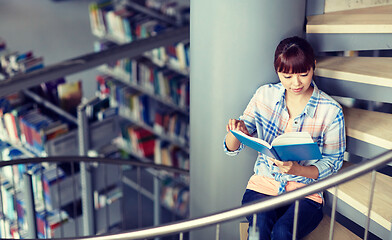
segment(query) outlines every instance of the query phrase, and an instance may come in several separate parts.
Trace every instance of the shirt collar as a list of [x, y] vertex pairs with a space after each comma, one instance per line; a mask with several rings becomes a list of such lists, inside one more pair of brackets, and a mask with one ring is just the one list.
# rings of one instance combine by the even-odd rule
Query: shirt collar
[[[315, 114], [318, 103], [319, 102], [320, 94], [319, 90], [317, 86], [314, 81], [312, 81], [311, 86], [313, 86], [314, 89], [312, 95], [309, 100], [306, 106], [305, 107], [304, 113], [310, 117], [313, 118]], [[276, 102], [277, 104], [279, 103], [283, 105], [284, 105], [285, 99], [285, 89], [281, 83], [277, 83], [279, 84], [279, 93], [277, 96]]]

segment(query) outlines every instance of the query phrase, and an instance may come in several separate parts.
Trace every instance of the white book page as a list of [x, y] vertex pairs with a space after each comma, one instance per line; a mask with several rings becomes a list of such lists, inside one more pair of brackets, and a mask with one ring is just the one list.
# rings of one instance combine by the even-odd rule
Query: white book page
[[289, 133], [285, 133], [275, 138], [272, 143], [273, 146], [286, 145], [296, 144], [313, 143], [313, 140], [308, 132], [287, 132]]
[[271, 145], [267, 142], [259, 138], [254, 137], [247, 135], [244, 133], [240, 131], [236, 130], [231, 130], [237, 133], [245, 138], [249, 139], [250, 140], [261, 144], [269, 148], [271, 148]]

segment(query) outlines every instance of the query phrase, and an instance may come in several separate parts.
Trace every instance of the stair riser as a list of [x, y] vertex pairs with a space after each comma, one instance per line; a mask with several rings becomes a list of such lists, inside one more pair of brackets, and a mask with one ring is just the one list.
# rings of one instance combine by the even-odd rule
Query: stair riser
[[308, 0], [306, 6], [306, 16], [319, 15], [324, 14], [324, 12], [325, 0]]
[[361, 50], [367, 50], [371, 49], [373, 50], [392, 49], [392, 44], [391, 40], [392, 38], [392, 34], [374, 33], [376, 34], [326, 34], [322, 33], [320, 34], [306, 34], [306, 38], [312, 45], [316, 52], [331, 52], [338, 51]]
[[351, 137], [347, 135], [347, 144], [346, 151], [352, 154], [365, 158], [370, 159], [383, 153], [387, 150], [387, 149], [371, 144], [365, 142]]
[[322, 77], [315, 77], [315, 81], [318, 87], [329, 95], [334, 96], [348, 97], [358, 99], [373, 101], [383, 102], [388, 103], [392, 103], [392, 95], [390, 94], [392, 89], [387, 87], [382, 86], [378, 86], [361, 83], [354, 82], [342, 80]]

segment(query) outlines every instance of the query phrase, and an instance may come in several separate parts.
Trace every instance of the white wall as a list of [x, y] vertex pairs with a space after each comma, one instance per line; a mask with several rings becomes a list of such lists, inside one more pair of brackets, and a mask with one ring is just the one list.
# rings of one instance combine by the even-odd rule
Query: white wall
[[[0, 37], [6, 41], [9, 50], [22, 52], [32, 50], [35, 56], [44, 56], [44, 62], [45, 66], [84, 54], [93, 52], [93, 43], [96, 38], [91, 33], [88, 12], [88, 4], [94, 0], [64, 0], [60, 1], [42, 0], [0, 0]], [[83, 80], [84, 97], [91, 98], [94, 94], [96, 87], [95, 77], [98, 73], [94, 70], [89, 70], [77, 74], [66, 76], [67, 81]]]
[[[273, 67], [273, 55], [277, 44], [285, 37], [302, 34], [305, 16], [305, 0], [296, 0], [292, 1], [282, 0], [249, 0], [245, 1], [231, 0], [199, 0], [191, 2], [191, 120], [191, 167], [191, 206], [191, 217], [198, 217], [239, 206], [249, 177], [251, 176], [256, 155], [252, 150], [247, 150], [236, 157], [228, 157], [223, 152], [223, 139], [226, 133], [225, 128], [229, 118], [238, 118], [243, 111], [258, 86], [270, 82], [274, 82], [278, 80]], [[239, 239], [238, 222], [222, 224], [220, 240]], [[191, 233], [191, 239], [195, 240], [206, 239], [215, 239], [215, 229], [210, 228]]]

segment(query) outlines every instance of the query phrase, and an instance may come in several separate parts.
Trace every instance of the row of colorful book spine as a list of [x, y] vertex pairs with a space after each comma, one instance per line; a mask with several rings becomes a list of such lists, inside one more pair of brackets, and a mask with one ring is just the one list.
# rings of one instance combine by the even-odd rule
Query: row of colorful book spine
[[179, 15], [187, 15], [182, 17], [186, 19], [188, 14], [189, 16], [190, 8], [190, 1], [188, 0], [144, 0], [144, 6], [145, 6], [149, 8], [154, 9], [165, 15], [173, 17], [177, 17]]
[[114, 78], [127, 84], [132, 87], [159, 99], [164, 103], [167, 103], [188, 112], [190, 101], [190, 91], [189, 78], [167, 69], [158, 67], [143, 59], [139, 61], [135, 60], [127, 61], [125, 66], [122, 61], [118, 61], [119, 64], [113, 67], [100, 68], [106, 75], [97, 76], [97, 80], [100, 85], [98, 90], [103, 91], [109, 89], [105, 86], [106, 79]]
[[[97, 76], [98, 84], [98, 90], [101, 95], [109, 96], [111, 107], [118, 107], [118, 114], [128, 120], [121, 124], [121, 136], [116, 141], [120, 147], [131, 157], [144, 161], [151, 161], [160, 164], [189, 170], [189, 152], [188, 148], [189, 138], [189, 51], [190, 46], [189, 41], [182, 41], [169, 46], [164, 46], [148, 51], [141, 57], [130, 59], [123, 59], [105, 64], [104, 75]], [[126, 4], [116, 5], [111, 1], [100, 1], [90, 5], [90, 21], [93, 34], [101, 39], [93, 44], [95, 51], [102, 51], [115, 47], [119, 44], [127, 43], [138, 39], [152, 37], [176, 26], [174, 26], [148, 15], [147, 11], [142, 13], [134, 10]], [[182, 191], [173, 190], [169, 195], [169, 189], [173, 189], [174, 185], [164, 187], [165, 194], [161, 194], [161, 202], [170, 209], [182, 216], [187, 216], [189, 203], [189, 190], [187, 191], [187, 184], [182, 183], [174, 187], [179, 190], [181, 185]], [[177, 7], [173, 4], [162, 4], [159, 10], [169, 14]], [[158, 2], [152, 7], [153, 2], [134, 1], [143, 6], [151, 7], [157, 10]], [[168, 204], [164, 201], [177, 202], [174, 204]], [[170, 175], [171, 179], [180, 177]]]
[[[64, 171], [52, 165], [43, 166], [42, 164], [20, 164], [2, 167], [0, 170], [1, 182], [1, 207], [2, 211], [1, 216], [1, 227], [0, 229], [2, 237], [11, 237], [18, 238], [23, 236], [27, 231], [26, 208], [24, 189], [20, 188], [24, 186], [23, 179], [24, 173], [29, 172], [32, 176], [32, 187], [36, 211], [36, 215], [38, 227], [37, 229], [39, 237], [54, 237], [53, 232], [56, 227], [60, 225], [57, 214], [63, 216], [62, 221], [67, 220], [67, 214], [60, 210], [56, 210], [53, 205], [57, 205], [50, 200], [52, 185], [59, 183], [65, 176]], [[1, 161], [11, 161], [14, 159], [19, 159], [31, 157], [19, 149], [6, 142], [0, 141]]]
[[119, 114], [124, 117], [141, 123], [154, 129], [154, 132], [160, 135], [165, 135], [184, 143], [188, 142], [189, 138], [189, 123], [187, 117], [172, 110], [152, 100], [150, 96], [136, 91], [124, 84], [120, 82], [105, 80], [105, 88], [108, 89], [110, 100], [110, 104], [119, 108]]
[[43, 57], [39, 56], [39, 57], [35, 56], [32, 51], [23, 52], [13, 51], [15, 52], [10, 52], [6, 50], [2, 50], [4, 51], [0, 51], [0, 67], [2, 70], [3, 74], [5, 74], [7, 78], [11, 77], [20, 73], [27, 73], [44, 67]]
[[172, 177], [168, 177], [162, 181], [161, 186], [161, 192], [160, 197], [162, 204], [169, 208], [174, 210], [179, 216], [185, 217], [189, 215], [189, 198], [190, 196], [189, 187], [176, 181]]
[[27, 95], [23, 92], [19, 92], [5, 96], [0, 98], [0, 135], [13, 143], [22, 145], [36, 155], [41, 156], [47, 155], [45, 143], [65, 134], [76, 128], [75, 122], [70, 121], [60, 114], [56, 113], [52, 110], [48, 109], [39, 102], [37, 103], [31, 98], [30, 94], [35, 95], [43, 101], [47, 101], [65, 113], [76, 116], [76, 107], [80, 104], [82, 92], [81, 87], [81, 81], [68, 83], [62, 78], [30, 89]]
[[189, 170], [189, 154], [185, 151], [179, 147], [167, 141], [162, 140], [153, 133], [143, 128], [130, 124], [124, 124], [121, 128], [121, 133], [122, 145], [132, 152], [144, 158], [147, 158], [154, 161], [155, 164], [163, 165]]
[[102, 37], [106, 36], [118, 39], [122, 42], [130, 42], [134, 40], [153, 36], [166, 29], [170, 28], [170, 26], [156, 20], [145, 14], [129, 9], [123, 5], [119, 7], [112, 0], [103, 0], [95, 3], [91, 3], [89, 7], [89, 14], [92, 32], [96, 35]]
[[[184, 75], [189, 76], [190, 56], [190, 45], [188, 41], [178, 42], [172, 45], [164, 46], [153, 49], [144, 53], [143, 56], [148, 59], [156, 65], [160, 67], [168, 68]], [[108, 49], [118, 45], [114, 42], [115, 39], [108, 40], [106, 39], [102, 39], [94, 42], [94, 49], [96, 52]], [[109, 66], [117, 65], [126, 72], [132, 70], [127, 63], [131, 59], [123, 59], [113, 63], [108, 63]]]
[[45, 147], [45, 143], [69, 131], [69, 125], [54, 116], [50, 116], [42, 112], [40, 108], [36, 104], [29, 102], [24, 102], [17, 106], [14, 106], [8, 109], [10, 103], [6, 98], [0, 99], [0, 113], [1, 117], [0, 126], [0, 130], [3, 136], [5, 136], [13, 143], [22, 145], [38, 156], [46, 156]]

